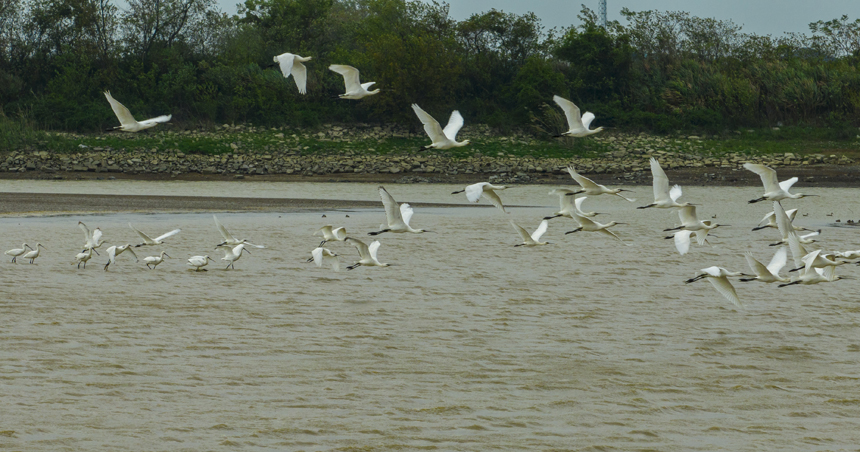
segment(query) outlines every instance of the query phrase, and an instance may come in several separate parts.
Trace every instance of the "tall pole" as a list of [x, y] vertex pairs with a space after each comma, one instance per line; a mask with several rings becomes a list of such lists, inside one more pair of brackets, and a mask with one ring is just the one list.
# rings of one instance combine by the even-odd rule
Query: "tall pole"
[[607, 9], [606, 0], [599, 0], [598, 14], [599, 24], [601, 27], [605, 29], [607, 25]]

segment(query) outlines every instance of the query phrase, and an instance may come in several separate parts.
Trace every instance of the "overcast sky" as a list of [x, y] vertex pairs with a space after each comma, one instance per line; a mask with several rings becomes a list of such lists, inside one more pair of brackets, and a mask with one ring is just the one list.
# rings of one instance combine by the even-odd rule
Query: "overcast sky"
[[[749, 33], [780, 35], [784, 32], [796, 32], [809, 33], [808, 23], [820, 20], [830, 20], [846, 14], [852, 19], [860, 18], [860, 0], [607, 0], [608, 20], [622, 20], [619, 11], [625, 6], [635, 11], [649, 10], [674, 11], [687, 11], [697, 17], [711, 17], [723, 20], [730, 19], [739, 25], [743, 25], [743, 31]], [[546, 28], [567, 26], [578, 23], [577, 15], [583, 4], [596, 11], [598, 7], [598, 0], [449, 0], [450, 12], [453, 18], [460, 20], [467, 18], [472, 14], [487, 11], [493, 8], [507, 12], [522, 14], [530, 11], [535, 13]], [[236, 13], [237, 0], [219, 0], [222, 10], [230, 14]]]

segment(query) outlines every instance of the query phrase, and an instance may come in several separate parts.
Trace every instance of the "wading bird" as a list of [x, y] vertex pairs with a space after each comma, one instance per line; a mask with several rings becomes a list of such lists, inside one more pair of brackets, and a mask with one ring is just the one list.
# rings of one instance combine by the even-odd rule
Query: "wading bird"
[[749, 201], [749, 203], [754, 203], [766, 200], [773, 201], [778, 201], [789, 198], [796, 199], [818, 195], [808, 195], [800, 193], [794, 194], [790, 194], [788, 191], [798, 180], [797, 176], [782, 182], [778, 182], [776, 171], [769, 167], [761, 164], [745, 163], [744, 168], [759, 175], [764, 186], [765, 194], [761, 197]]
[[208, 271], [201, 268], [207, 265], [209, 261], [215, 261], [207, 255], [203, 256], [193, 256], [189, 258], [187, 264], [191, 266], [196, 267], [196, 271]]
[[346, 242], [352, 244], [358, 251], [361, 259], [351, 266], [346, 267], [348, 271], [360, 266], [374, 266], [387, 267], [391, 264], [385, 263], [380, 263], [377, 256], [378, 250], [381, 245], [379, 241], [373, 241], [369, 246], [359, 240], [347, 237]]
[[457, 141], [456, 136], [464, 124], [464, 120], [459, 111], [455, 110], [451, 113], [448, 123], [443, 130], [441, 126], [437, 120], [427, 113], [416, 104], [412, 104], [412, 108], [422, 123], [425, 131], [432, 141], [432, 143], [419, 149], [419, 151], [430, 149], [444, 150], [452, 148], [465, 146], [469, 144], [470, 140]]
[[501, 199], [495, 191], [499, 191], [508, 188], [507, 186], [493, 185], [487, 181], [466, 186], [465, 189], [453, 192], [451, 194], [465, 193], [469, 202], [476, 203], [482, 196], [492, 204], [503, 212], [507, 213]]
[[181, 232], [181, 229], [176, 229], [162, 235], [154, 239], [151, 238], [147, 235], [133, 227], [130, 222], [128, 223], [130, 228], [136, 232], [144, 241], [144, 242], [134, 246], [136, 247], [145, 246], [151, 246], [158, 245], [162, 244], [164, 239], [168, 238]]
[[748, 264], [753, 273], [755, 273], [755, 277], [749, 278], [742, 278], [739, 280], [743, 282], [754, 281], [758, 281], [766, 283], [781, 282], [790, 282], [789, 278], [779, 276], [779, 272], [787, 264], [787, 251], [785, 247], [780, 247], [772, 258], [769, 264], [766, 266], [753, 257], [752, 252], [746, 252], [745, 256]]
[[[219, 221], [215, 215], [213, 215], [216, 227], [221, 235], [224, 241], [216, 246], [216, 248], [223, 246], [228, 246], [232, 247], [241, 244], [261, 249], [265, 248], [265, 246], [257, 245], [253, 244], [249, 242], [245, 239], [240, 240], [235, 238], [232, 234], [230, 234], [227, 230]], [[164, 234], [166, 235], [159, 238], [164, 238], [168, 234]], [[180, 232], [177, 230], [173, 232]]]
[[553, 98], [554, 102], [561, 107], [564, 112], [568, 124], [569, 130], [557, 136], [583, 137], [597, 133], [603, 130], [603, 126], [596, 129], [588, 129], [595, 117], [593, 113], [587, 112], [581, 115], [579, 107], [572, 102], [555, 94]]
[[409, 224], [414, 212], [412, 207], [408, 203], [404, 203], [398, 207], [398, 205], [394, 198], [390, 195], [384, 187], [379, 186], [378, 189], [385, 211], [388, 227], [378, 231], [368, 233], [368, 235], [374, 236], [385, 232], [402, 233], [408, 232], [413, 233], [431, 232], [424, 229], [414, 229]]
[[601, 213], [595, 212], [585, 212], [581, 210], [582, 204], [587, 197], [582, 197], [574, 199], [573, 196], [566, 196], [569, 194], [573, 194], [574, 190], [566, 189], [555, 189], [548, 193], [550, 194], [559, 196], [560, 210], [556, 212], [551, 216], [543, 217], [547, 220], [559, 217], [565, 217], [572, 218], [573, 213], [585, 217], [593, 217]]
[[77, 264], [77, 268], [80, 269], [82, 262], [85, 270], [87, 261], [88, 261], [92, 258], [93, 250], [91, 247], [84, 252], [78, 253], [75, 257], [75, 262], [71, 265]]
[[687, 284], [692, 283], [705, 278], [711, 283], [716, 290], [737, 307], [743, 307], [742, 303], [738, 297], [735, 289], [729, 281], [727, 277], [748, 276], [753, 276], [738, 272], [731, 272], [722, 267], [714, 266], [700, 270], [703, 273], [685, 281]]
[[249, 250], [245, 249], [245, 245], [246, 244], [242, 243], [230, 249], [225, 250], [225, 256], [221, 258], [221, 260], [229, 262], [225, 269], [231, 268], [235, 269], [234, 264], [235, 261], [239, 260], [243, 252], [247, 252], [251, 254]]
[[338, 272], [340, 269], [340, 265], [338, 255], [326, 248], [318, 247], [312, 250], [312, 255], [311, 259], [318, 267], [322, 267], [323, 265], [327, 263], [331, 266], [333, 271]]
[[110, 265], [116, 262], [116, 257], [126, 251], [130, 252], [135, 258], [136, 262], [139, 262], [139, 258], [133, 250], [130, 244], [119, 246], [112, 246], [107, 249], [106, 252], [110, 260], [104, 265], [104, 270], [107, 271]]
[[536, 230], [531, 234], [512, 220], [510, 220], [510, 223], [519, 234], [523, 241], [523, 243], [515, 245], [515, 247], [524, 246], [534, 246], [545, 245], [551, 242], [541, 242], [540, 237], [547, 231], [548, 225], [548, 220], [544, 219]]
[[341, 227], [333, 229], [333, 225], [326, 225], [317, 230], [313, 235], [315, 236], [322, 235], [324, 239], [320, 242], [319, 247], [322, 247], [326, 242], [331, 241], [344, 241], [347, 237], [347, 232], [345, 227]]
[[29, 264], [33, 264], [35, 259], [39, 257], [41, 248], [48, 249], [39, 243], [38, 243], [36, 248], [31, 251], [28, 252], [22, 256], [22, 258], [27, 259], [29, 259]]
[[625, 223], [620, 223], [613, 221], [607, 224], [602, 224], [586, 217], [578, 216], [574, 212], [573, 219], [579, 223], [579, 227], [571, 231], [565, 232], [565, 235], [575, 233], [580, 231], [593, 232], [598, 232], [613, 237], [618, 240], [623, 242], [618, 236], [607, 228], [620, 224], [627, 224]]
[[650, 160], [650, 164], [653, 180], [654, 203], [644, 206], [638, 207], [638, 209], [644, 209], [653, 207], [660, 208], [678, 208], [693, 205], [687, 202], [678, 204], [677, 200], [682, 194], [682, 190], [680, 186], [675, 184], [670, 191], [668, 178], [656, 159], [652, 157]]
[[163, 262], [165, 257], [170, 257], [166, 252], [162, 251], [159, 256], [148, 256], [143, 259], [147, 267], [154, 270], [157, 266]]
[[16, 263], [17, 257], [22, 255], [26, 253], [28, 249], [33, 250], [28, 244], [24, 243], [21, 248], [17, 249], [12, 249], [5, 251], [6, 255], [12, 256], [11, 263]]
[[620, 192], [628, 192], [631, 190], [621, 189], [610, 189], [602, 185], [598, 184], [576, 172], [571, 165], [567, 169], [573, 179], [581, 186], [581, 189], [567, 195], [570, 196], [577, 194], [584, 193], [590, 196], [595, 196], [603, 194], [609, 194], [618, 196], [630, 202], [634, 202], [636, 200], [634, 199], [627, 198], [620, 194]]
[[275, 63], [271, 66], [278, 66], [285, 79], [292, 75], [296, 85], [300, 94], [306, 94], [307, 70], [303, 63], [312, 59], [312, 57], [303, 57], [290, 53], [285, 53], [272, 57]]
[[115, 127], [109, 130], [120, 130], [126, 132], [136, 132], [153, 127], [160, 123], [165, 123], [171, 120], [172, 115], [164, 115], [138, 122], [134, 118], [128, 109], [112, 97], [109, 91], [105, 91], [104, 94], [109, 102], [113, 111], [122, 125]]
[[99, 252], [95, 249], [99, 247], [103, 244], [102, 236], [102, 232], [99, 227], [94, 230], [90, 231], [86, 225], [79, 220], [78, 227], [84, 232], [86, 244], [84, 246], [83, 251], [86, 251], [88, 249], [92, 249], [98, 256]]
[[367, 91], [375, 82], [360, 83], [359, 72], [356, 68], [346, 65], [333, 65], [328, 66], [330, 70], [342, 75], [344, 80], [346, 93], [336, 96], [342, 99], [350, 99], [357, 100], [368, 96], [377, 94], [380, 90], [376, 89], [371, 91]]

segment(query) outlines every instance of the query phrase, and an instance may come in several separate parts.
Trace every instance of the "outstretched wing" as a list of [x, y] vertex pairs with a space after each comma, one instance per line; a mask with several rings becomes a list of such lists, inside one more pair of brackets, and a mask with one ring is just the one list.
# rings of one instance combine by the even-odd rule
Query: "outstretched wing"
[[531, 239], [535, 241], [536, 242], [538, 242], [542, 235], [544, 235], [548, 228], [548, 220], [542, 220], [542, 221], [539, 226], [531, 235]]
[[532, 242], [532, 238], [525, 229], [520, 226], [512, 220], [510, 220], [510, 223], [518, 233], [523, 241], [523, 242], [527, 243], [531, 243]]
[[175, 229], [160, 236], [155, 239], [156, 242], [160, 242], [164, 239], [168, 238], [181, 232], [181, 229]]
[[135, 252], [133, 250], [131, 246], [129, 246], [124, 250], [130, 252], [135, 258], [136, 262], [139, 262], [139, 259]]
[[109, 102], [113, 111], [123, 126], [128, 126], [132, 125], [136, 123], [136, 121], [127, 108], [112, 97], [109, 91], [105, 91], [104, 94]]
[[781, 269], [786, 266], [787, 260], [787, 252], [785, 246], [779, 248], [772, 258], [766, 269], [771, 273], [778, 276]]
[[346, 65], [336, 65], [334, 64], [329, 66], [329, 69], [343, 76], [345, 85], [345, 91], [348, 92], [359, 91], [361, 87], [359, 76], [359, 71], [354, 67]]
[[485, 182], [481, 182], [483, 183], [478, 183], [470, 185], [465, 188], [465, 193], [469, 202], [477, 202], [483, 193], [484, 186], [489, 184]]
[[301, 62], [295, 61], [291, 72], [297, 87], [300, 94], [306, 94], [307, 92], [306, 88], [307, 80], [307, 70], [305, 65]]
[[681, 186], [676, 184], [672, 188], [669, 193], [669, 196], [672, 201], [677, 202], [678, 198], [682, 197], [682, 190]]
[[147, 125], [153, 123], [165, 123], [171, 120], [172, 116], [173, 115], [164, 115], [153, 118], [152, 118], [138, 122], [142, 125]]
[[273, 58], [279, 65], [280, 70], [285, 78], [288, 78], [291, 74], [295, 59], [295, 55], [290, 53], [284, 53]]
[[102, 232], [100, 228], [96, 228], [92, 233], [92, 246], [96, 246], [100, 245], [102, 236]]
[[447, 124], [443, 131], [445, 136], [454, 142], [458, 133], [464, 124], [464, 120], [458, 110], [454, 110], [451, 115]]
[[500, 197], [492, 190], [483, 190], [481, 195], [497, 208], [506, 213], [507, 213]]
[[573, 167], [569, 166], [567, 169], [572, 178], [584, 189], [590, 189], [588, 188], [596, 189], [600, 187], [591, 180], [577, 173]]
[[85, 224], [79, 221], [78, 225], [80, 229], [84, 232], [85, 236], [85, 241], [89, 242], [91, 240], [92, 236], [89, 230]]
[[312, 250], [312, 257], [314, 262], [317, 266], [318, 267], [322, 267], [323, 263], [323, 248], [319, 247]]
[[653, 190], [655, 202], [668, 201], [669, 199], [669, 183], [668, 178], [657, 160], [653, 156], [650, 160], [650, 164], [653, 180]]
[[378, 261], [378, 250], [381, 245], [379, 241], [378, 240], [373, 242], [368, 246], [368, 250], [371, 257], [374, 261]]
[[424, 126], [424, 130], [433, 142], [433, 143], [442, 142], [447, 138], [447, 134], [441, 127], [438, 121], [422, 109], [416, 104], [412, 104], [412, 108]]
[[776, 170], [761, 164], [745, 163], [742, 167], [759, 175], [762, 181], [766, 193], [777, 191], [780, 188], [777, 180]]
[[379, 186], [378, 189], [386, 214], [388, 225], [393, 226], [403, 220], [399, 209], [397, 203], [384, 187]]
[[559, 96], [555, 95], [553, 98], [554, 102], [561, 107], [565, 114], [569, 129], [572, 130], [582, 128], [582, 120], [579, 107], [572, 102]]
[[403, 222], [408, 226], [413, 215], [414, 211], [412, 207], [407, 203], [403, 203], [400, 207], [400, 211]]
[[688, 253], [691, 243], [690, 237], [693, 231], [685, 230], [678, 230], [674, 235], [674, 240], [675, 246], [680, 255], [684, 255]]
[[750, 268], [756, 275], [761, 276], [766, 276], [770, 273], [768, 268], [766, 267], [756, 259], [753, 256], [751, 252], [746, 252], [745, 257]]
[[215, 222], [216, 227], [222, 236], [225, 241], [234, 241], [236, 240], [226, 229], [219, 221], [215, 215], [213, 215], [213, 218]]
[[360, 240], [352, 238], [348, 238], [344, 240], [353, 245], [357, 250], [359, 254], [362, 259], [369, 255], [369, 248], [365, 243]]
[[152, 242], [152, 240], [149, 236], [145, 234], [133, 227], [131, 223], [128, 223], [129, 227], [137, 233], [144, 241], [144, 242], [148, 243]]
[[588, 129], [591, 123], [595, 118], [594, 114], [590, 112], [585, 112], [587, 113], [582, 114], [581, 119], [584, 129]]
[[726, 277], [711, 277], [707, 278], [716, 290], [736, 306], [742, 308], [743, 305], [738, 296], [735, 289]]
[[779, 186], [782, 190], [787, 191], [798, 181], [798, 177], [793, 177], [789, 179], [779, 183]]

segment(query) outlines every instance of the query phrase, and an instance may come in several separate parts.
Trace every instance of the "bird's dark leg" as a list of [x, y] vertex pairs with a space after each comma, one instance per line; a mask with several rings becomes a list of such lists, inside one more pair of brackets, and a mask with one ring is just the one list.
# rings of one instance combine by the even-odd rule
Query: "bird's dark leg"
[[351, 270], [362, 265], [361, 264], [360, 262], [351, 266], [345, 267], [348, 269], [346, 270]]
[[107, 271], [109, 266], [111, 263], [109, 260], [108, 263], [105, 264], [104, 269], [106, 271]]
[[707, 277], [709, 275], [705, 274], [701, 274], [693, 278], [686, 280], [685, 283], [689, 284], [697, 281]]
[[11, 261], [12, 263], [16, 263], [17, 256], [14, 256]]
[[368, 235], [375, 236], [386, 232], [390, 232], [392, 230], [388, 229], [384, 229], [380, 231], [372, 232], [368, 233]]
[[681, 226], [677, 227], [668, 229], [664, 229], [663, 233], [664, 232], [666, 232], [680, 230], [684, 228], [684, 226]]
[[578, 232], [582, 230], [582, 228], [577, 228], [577, 229], [570, 231], [566, 232], [565, 235]]
[[792, 282], [778, 285], [778, 287], [783, 287], [798, 284], [802, 281], [799, 280]]
[[637, 209], [644, 209], [654, 207], [657, 205], [653, 203], [645, 206], [637, 207]]
[[327, 241], [328, 240], [322, 240], [319, 245], [318, 247], [322, 247]]
[[542, 219], [547, 220], [563, 216], [564, 215], [558, 214], [556, 215], [545, 217]]
[[30, 259], [30, 262], [28, 263], [33, 264], [33, 260], [35, 259]]
[[764, 197], [760, 197], [762, 198], [759, 198], [748, 201], [748, 203], [755, 203], [766, 200], [766, 198]]
[[465, 189], [462, 190], [456, 191], [455, 191], [450, 194], [457, 194], [465, 192]]
[[769, 226], [758, 226], [754, 228], [753, 227], [752, 231], [755, 231], [767, 228]]
[[96, 256], [101, 256], [101, 254], [99, 254], [98, 250], [97, 252], [95, 248], [93, 248], [93, 252], [96, 253]]
[[756, 280], [756, 278], [742, 278], [738, 280], [742, 282], [747, 282]]
[[797, 267], [799, 268], [795, 268], [791, 270], [788, 271], [790, 272], [795, 272], [803, 269], [806, 267]]

